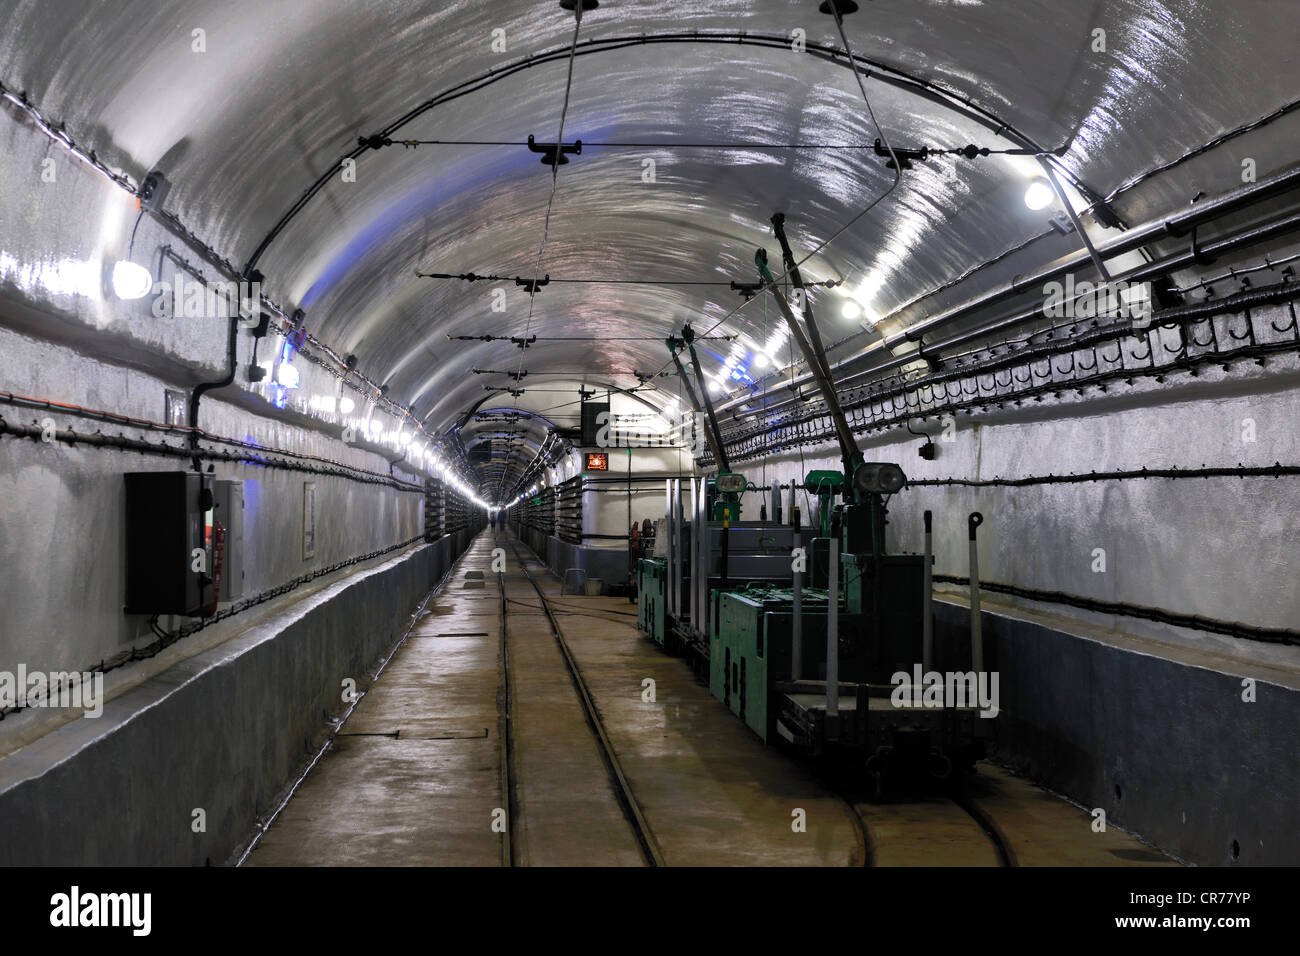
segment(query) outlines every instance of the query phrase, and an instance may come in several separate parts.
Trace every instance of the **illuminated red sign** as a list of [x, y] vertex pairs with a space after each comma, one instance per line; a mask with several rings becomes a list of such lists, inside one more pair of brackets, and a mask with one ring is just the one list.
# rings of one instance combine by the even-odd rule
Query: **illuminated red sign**
[[591, 471], [608, 471], [609, 467], [608, 460], [608, 455], [605, 453], [586, 453], [586, 470]]

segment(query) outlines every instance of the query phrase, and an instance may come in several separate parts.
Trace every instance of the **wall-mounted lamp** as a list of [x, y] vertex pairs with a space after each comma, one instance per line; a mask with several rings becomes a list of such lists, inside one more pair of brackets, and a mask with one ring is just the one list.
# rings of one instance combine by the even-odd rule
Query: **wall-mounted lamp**
[[139, 299], [147, 295], [153, 288], [153, 276], [147, 268], [125, 259], [115, 262], [112, 274], [112, 284], [115, 295], [120, 299], [129, 300]]
[[276, 374], [276, 381], [282, 387], [288, 389], [295, 389], [300, 387], [300, 373], [290, 362], [284, 362], [279, 367]]

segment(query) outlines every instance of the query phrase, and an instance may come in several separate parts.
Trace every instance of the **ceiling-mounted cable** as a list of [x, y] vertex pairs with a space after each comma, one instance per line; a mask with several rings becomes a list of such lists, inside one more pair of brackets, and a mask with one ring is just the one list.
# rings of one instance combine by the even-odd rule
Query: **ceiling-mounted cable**
[[[575, 25], [568, 63], [565, 87], [559, 126], [555, 142], [562, 148], [564, 127], [572, 88], [573, 70], [582, 18], [583, 3], [579, 2], [575, 4]], [[558, 184], [558, 172], [560, 161], [551, 164], [552, 182], [544, 219], [543, 234], [540, 242], [533, 275], [540, 274], [542, 260], [549, 233], [549, 225]], [[535, 284], [530, 290], [529, 307], [525, 328], [522, 338], [527, 343], [536, 299], [537, 290]], [[527, 350], [521, 348], [518, 370], [522, 372]], [[504, 490], [504, 475], [498, 483], [498, 498]], [[513, 397], [516, 410], [519, 397], [517, 393]]]
[[[865, 64], [879, 81], [898, 87], [972, 120], [995, 134], [1026, 147], [1040, 148], [1036, 142], [1007, 119], [989, 112], [968, 97], [890, 65], [856, 56], [857, 61]], [[635, 35], [597, 37], [583, 42], [577, 46], [578, 55], [594, 55], [644, 47], [649, 44], [706, 44], [739, 45], [754, 49], [774, 49], [789, 53], [789, 35], [736, 31], [692, 32], [640, 33]], [[522, 71], [559, 60], [566, 52], [562, 47], [524, 56], [520, 60], [502, 67], [494, 67], [479, 75], [460, 82], [426, 100], [385, 126], [376, 134], [381, 142], [427, 112], [509, 78]], [[362, 137], [359, 143], [346, 152], [311, 184], [277, 222], [256, 248], [246, 268], [252, 268], [287, 225], [334, 177], [340, 164], [347, 159], [356, 159], [369, 150], [372, 137]], [[808, 42], [805, 49], [808, 56], [839, 65], [841, 52], [829, 44]], [[1072, 184], [1093, 204], [1102, 202], [1097, 192], [1071, 175]]]
[[[846, 55], [855, 77], [872, 123], [890, 157], [893, 168], [893, 181], [888, 189], [845, 223], [795, 264], [796, 269], [802, 266], [819, 253], [860, 220], [895, 190], [901, 181], [901, 169], [899, 160], [875, 116], [858, 64], [843, 29], [842, 17], [836, 5], [836, 0], [828, 0]], [[753, 299], [746, 300], [720, 319], [705, 331], [705, 336], [714, 331], [729, 319], [741, 312]], [[784, 280], [792, 269], [774, 277], [775, 283]], [[659, 371], [664, 371], [670, 363], [666, 363]], [[766, 289], [759, 294], [767, 295]]]
[[[535, 286], [544, 286], [553, 282], [559, 284], [602, 284], [729, 287], [738, 291], [751, 286], [732, 280], [687, 280], [589, 277], [583, 278], [552, 278], [549, 274], [539, 279], [529, 279], [517, 276], [483, 275], [471, 272], [458, 274], [434, 272], [421, 272], [416, 270], [415, 277], [435, 279], [453, 279], [471, 282], [484, 281], [495, 281], [512, 282], [533, 291]], [[817, 281], [807, 281], [805, 285], [832, 288], [842, 284], [842, 280], [829, 279]], [[757, 291], [757, 283], [751, 287]]]
[[[610, 141], [592, 142], [579, 139], [575, 141], [576, 152], [580, 153], [582, 148], [644, 149], [667, 150], [681, 149], [694, 150], [840, 150], [870, 150], [881, 156], [887, 156], [880, 139], [870, 144], [853, 143], [841, 144], [806, 143], [674, 141]], [[546, 150], [550, 156], [543, 163], [552, 166], [555, 144], [537, 144], [531, 139], [525, 141], [507, 140], [430, 140], [412, 139], [396, 140], [386, 137], [362, 137], [358, 142], [374, 150], [395, 145], [411, 148], [422, 146], [528, 147], [535, 152]], [[908, 149], [897, 149], [897, 158], [902, 160], [903, 169], [910, 168], [909, 159], [925, 161], [934, 156], [952, 155], [970, 160], [995, 155], [1037, 155], [1041, 150], [1021, 147], [1003, 148], [980, 147], [972, 143], [958, 147], [939, 147], [925, 146]], [[570, 152], [570, 144], [564, 144], [565, 153]], [[1057, 154], [1062, 155], [1066, 148], [1059, 148]], [[569, 163], [566, 158], [560, 160], [561, 165]]]
[[[662, 341], [662, 337], [656, 336], [546, 336], [542, 337], [532, 336], [529, 345], [535, 342], [574, 341]], [[447, 335], [448, 341], [512, 341], [518, 344], [518, 337], [499, 335]], [[739, 336], [734, 335], [696, 336], [696, 341], [703, 340], [730, 341]]]

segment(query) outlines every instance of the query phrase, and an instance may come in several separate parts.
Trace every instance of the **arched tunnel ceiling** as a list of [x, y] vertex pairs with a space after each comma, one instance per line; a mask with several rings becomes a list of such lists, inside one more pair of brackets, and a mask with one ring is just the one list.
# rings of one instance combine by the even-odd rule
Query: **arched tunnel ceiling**
[[[229, 0], [10, 1], [0, 51], [4, 84], [23, 91], [114, 164], [137, 177], [157, 166], [175, 183], [168, 207], [224, 256], [244, 263], [298, 196], [358, 143], [441, 91], [545, 51], [567, 51], [575, 20], [553, 0], [445, 3], [440, 0]], [[336, 175], [274, 241], [258, 263], [276, 300], [306, 309], [308, 329], [340, 352], [356, 352], [363, 370], [436, 430], [455, 423], [506, 376], [470, 374], [470, 369], [517, 369], [522, 353], [508, 342], [450, 342], [447, 334], [564, 337], [526, 350], [527, 387], [563, 389], [601, 381], [629, 387], [667, 362], [662, 339], [688, 320], [707, 329], [740, 301], [722, 287], [550, 285], [537, 296], [530, 321], [528, 295], [511, 284], [416, 278], [415, 271], [532, 275], [551, 186], [551, 171], [522, 146], [393, 146], [359, 155], [355, 183]], [[1082, 184], [1099, 195], [1295, 98], [1289, 73], [1268, 67], [1293, 57], [1296, 11], [1268, 0], [997, 0], [871, 0], [844, 22], [854, 53], [950, 92], [1046, 148], [1070, 145], [1062, 165]], [[882, 160], [860, 151], [589, 148], [561, 169], [540, 273], [559, 278], [606, 277], [753, 282], [753, 248], [776, 250], [767, 217], [783, 209], [797, 254], [812, 249], [891, 185]], [[574, 60], [565, 141], [871, 143], [877, 136], [850, 70], [823, 58], [775, 47], [687, 39], [583, 53]], [[804, 267], [808, 279], [843, 279], [883, 314], [1044, 230], [1045, 222], [1019, 202], [1034, 161], [993, 157], [918, 164], [891, 196]], [[721, 0], [667, 4], [608, 0], [582, 18], [581, 41], [694, 31], [787, 37], [800, 28], [811, 45], [841, 46], [833, 21], [811, 0]], [[562, 56], [502, 78], [419, 116], [393, 138], [554, 141], [568, 64]], [[867, 90], [887, 138], [897, 146], [1018, 145], [932, 99], [869, 77]], [[737, 341], [705, 343], [706, 364], [747, 361], [778, 324], [774, 309], [751, 308], [724, 327]], [[1116, 205], [1130, 219], [1164, 212], [1185, 198], [1155, 191]], [[1075, 240], [1049, 240], [1044, 259], [1072, 249]], [[493, 312], [492, 290], [507, 289], [506, 309]], [[646, 157], [656, 161], [654, 184], [641, 182]], [[192, 51], [195, 29], [205, 30], [206, 53]], [[1097, 28], [1106, 30], [1107, 53], [1093, 51]], [[504, 30], [506, 52], [493, 52], [493, 30]]]

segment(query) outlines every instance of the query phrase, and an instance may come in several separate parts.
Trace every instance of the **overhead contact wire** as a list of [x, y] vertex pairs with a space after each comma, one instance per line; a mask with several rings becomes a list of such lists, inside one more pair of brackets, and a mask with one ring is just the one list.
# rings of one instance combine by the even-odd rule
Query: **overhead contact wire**
[[[793, 270], [799, 268], [825, 249], [895, 191], [901, 181], [901, 167], [893, 148], [874, 114], [857, 61], [843, 29], [842, 18], [836, 6], [836, 0], [829, 0], [839, 34], [872, 123], [891, 159], [894, 169], [894, 179], [888, 189], [845, 223], [830, 236], [817, 245], [795, 264], [794, 268], [774, 276], [774, 282], [780, 282], [786, 279]], [[742, 312], [755, 299], [748, 299], [729, 312], [706, 330], [705, 335], [712, 333], [728, 320]], [[651, 377], [656, 377], [666, 369], [670, 363], [666, 363]], [[757, 293], [765, 296], [769, 292], [764, 288]]]
[[[558, 185], [558, 170], [563, 154], [563, 134], [570, 98], [573, 76], [573, 71], [582, 17], [583, 0], [575, 2], [575, 25], [568, 63], [566, 81], [554, 159], [552, 163], [552, 182], [544, 219], [543, 233], [535, 263], [534, 278], [540, 273], [542, 260], [549, 234], [549, 226]], [[523, 338], [524, 345], [521, 349], [516, 373], [522, 372], [527, 353], [526, 347], [536, 300], [537, 288], [535, 284], [530, 287], [529, 307]], [[504, 473], [497, 483], [498, 497], [504, 496]], [[518, 411], [518, 396], [514, 395], [512, 409]]]

